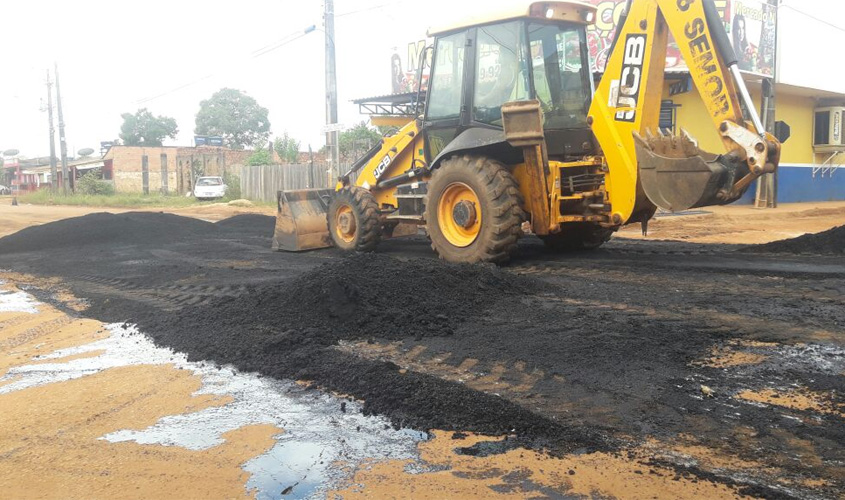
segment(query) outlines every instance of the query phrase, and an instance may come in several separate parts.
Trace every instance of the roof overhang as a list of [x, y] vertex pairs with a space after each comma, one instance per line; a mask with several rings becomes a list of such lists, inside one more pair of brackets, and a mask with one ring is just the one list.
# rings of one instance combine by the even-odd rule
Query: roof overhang
[[521, 0], [516, 2], [511, 6], [486, 12], [483, 6], [479, 8], [479, 15], [450, 24], [428, 29], [428, 36], [432, 37], [470, 27], [517, 19], [540, 19], [550, 21], [570, 22], [585, 25], [594, 24], [597, 10], [595, 5], [574, 1], [554, 1], [542, 2]]

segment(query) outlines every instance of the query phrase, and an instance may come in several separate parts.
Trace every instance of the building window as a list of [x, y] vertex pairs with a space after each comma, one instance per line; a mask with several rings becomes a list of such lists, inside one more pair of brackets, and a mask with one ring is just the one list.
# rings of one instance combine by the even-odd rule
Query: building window
[[677, 113], [677, 108], [682, 107], [676, 104], [671, 100], [662, 100], [661, 105], [659, 119], [659, 128], [662, 130], [671, 132], [672, 134], [676, 134]]

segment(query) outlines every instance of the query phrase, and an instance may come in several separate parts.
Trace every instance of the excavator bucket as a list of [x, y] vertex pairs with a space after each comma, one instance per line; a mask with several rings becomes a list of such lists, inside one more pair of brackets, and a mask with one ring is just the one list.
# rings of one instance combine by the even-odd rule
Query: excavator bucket
[[327, 222], [327, 216], [328, 206], [334, 193], [334, 189], [309, 189], [293, 191], [279, 191], [277, 195], [277, 213], [275, 229], [272, 244], [272, 249], [278, 251], [289, 251], [296, 252], [329, 247], [332, 245]]
[[675, 212], [700, 207], [725, 204], [736, 200], [742, 193], [738, 196], [731, 191], [741, 163], [732, 164], [724, 157], [699, 150], [697, 143], [683, 130], [681, 136], [664, 135], [660, 132], [656, 137], [647, 131], [645, 138], [635, 132], [634, 137], [641, 184], [646, 195], [659, 208]]

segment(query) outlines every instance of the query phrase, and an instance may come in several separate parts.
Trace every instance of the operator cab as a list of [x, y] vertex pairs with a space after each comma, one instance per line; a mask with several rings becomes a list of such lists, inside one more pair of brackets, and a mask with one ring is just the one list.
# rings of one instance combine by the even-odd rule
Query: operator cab
[[[587, 118], [593, 92], [593, 85], [585, 27], [594, 20], [595, 6], [573, 2], [534, 2], [486, 20], [429, 31], [435, 41], [425, 115], [426, 157], [429, 162], [445, 152], [482, 147], [499, 148], [500, 155], [508, 149], [502, 131], [502, 106], [505, 102], [538, 99], [544, 116], [544, 125], [549, 157], [556, 158], [580, 157], [596, 152]], [[512, 154], [519, 155], [519, 151], [513, 149]]]

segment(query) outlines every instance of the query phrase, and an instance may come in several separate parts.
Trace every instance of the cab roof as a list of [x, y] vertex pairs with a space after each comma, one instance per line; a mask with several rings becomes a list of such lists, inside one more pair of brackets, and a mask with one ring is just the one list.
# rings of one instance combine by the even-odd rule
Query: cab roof
[[551, 1], [543, 2], [520, 0], [515, 0], [513, 4], [505, 7], [486, 11], [481, 8], [476, 16], [446, 25], [434, 27], [428, 30], [428, 36], [432, 37], [451, 32], [475, 26], [510, 20], [525, 18], [533, 18], [560, 21], [564, 21], [582, 24], [594, 24], [597, 8], [593, 5], [576, 1]]

